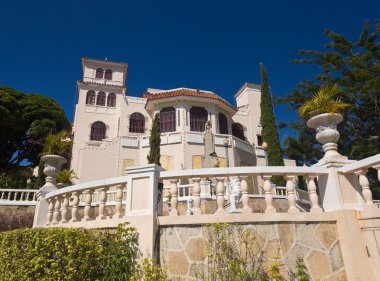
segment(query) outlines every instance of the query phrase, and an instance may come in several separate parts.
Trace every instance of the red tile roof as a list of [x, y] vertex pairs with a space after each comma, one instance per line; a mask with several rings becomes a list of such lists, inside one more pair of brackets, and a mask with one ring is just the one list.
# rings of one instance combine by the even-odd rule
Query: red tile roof
[[153, 100], [167, 98], [179, 96], [188, 96], [206, 98], [211, 99], [218, 100], [227, 105], [235, 110], [237, 110], [237, 108], [224, 99], [220, 97], [214, 93], [209, 91], [200, 90], [185, 88], [176, 88], [178, 89], [164, 90], [157, 92], [152, 93], [150, 92], [145, 92], [144, 95], [148, 100]]

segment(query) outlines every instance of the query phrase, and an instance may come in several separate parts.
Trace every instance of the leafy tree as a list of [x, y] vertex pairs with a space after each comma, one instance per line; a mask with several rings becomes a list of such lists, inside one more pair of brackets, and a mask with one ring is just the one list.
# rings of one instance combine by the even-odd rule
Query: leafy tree
[[156, 113], [153, 121], [151, 133], [149, 140], [150, 148], [148, 156], [147, 154], [147, 159], [149, 164], [153, 164], [161, 165], [160, 162], [160, 114]]
[[[279, 137], [276, 125], [274, 112], [273, 109], [272, 99], [270, 94], [269, 85], [267, 79], [267, 74], [263, 64], [260, 64], [261, 76], [261, 101], [260, 105], [261, 109], [261, 117], [262, 135], [263, 139], [268, 145], [267, 153], [268, 157], [268, 162], [269, 166], [283, 166], [283, 155], [280, 144]], [[272, 178], [272, 182], [278, 185], [283, 185], [284, 181], [282, 177], [275, 176]]]
[[[289, 103], [291, 109], [297, 109], [314, 93], [323, 85], [336, 84], [342, 92], [341, 98], [342, 102], [351, 104], [344, 115], [345, 120], [339, 129], [341, 136], [339, 144], [339, 151], [351, 159], [362, 159], [380, 152], [380, 106], [380, 44], [378, 38], [380, 27], [378, 22], [373, 25], [368, 21], [366, 21], [359, 36], [355, 41], [351, 41], [343, 35], [326, 29], [325, 33], [331, 41], [325, 45], [325, 50], [321, 51], [311, 50], [301, 50], [300, 53], [306, 57], [292, 61], [296, 63], [307, 63], [317, 65], [321, 71], [311, 79], [306, 79], [300, 82], [297, 89], [279, 101]], [[299, 136], [308, 134], [304, 120], [299, 120], [298, 125]], [[288, 145], [297, 139], [293, 137], [285, 138], [286, 152], [290, 149]], [[307, 161], [311, 160], [310, 155], [304, 154], [298, 159]]]
[[42, 139], [47, 136], [50, 132], [56, 132], [70, 129], [70, 125], [64, 112], [60, 105], [51, 98], [36, 94], [29, 94], [20, 92], [6, 86], [0, 86], [0, 170], [5, 171], [26, 161], [34, 165], [38, 164], [40, 154], [43, 148], [38, 140]]

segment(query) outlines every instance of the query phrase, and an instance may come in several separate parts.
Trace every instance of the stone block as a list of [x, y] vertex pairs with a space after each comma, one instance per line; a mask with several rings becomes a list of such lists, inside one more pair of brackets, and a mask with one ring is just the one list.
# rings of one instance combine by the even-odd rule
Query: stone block
[[336, 224], [334, 223], [321, 223], [316, 227], [315, 234], [316, 236], [322, 243], [326, 248], [329, 248], [337, 238], [337, 231]]
[[204, 239], [202, 238], [191, 238], [188, 243], [185, 251], [190, 260], [197, 261], [203, 261], [206, 255], [206, 243]]
[[330, 267], [328, 258], [323, 252], [317, 251], [313, 251], [306, 259], [306, 261], [308, 265], [308, 269], [310, 273], [312, 276], [313, 280], [320, 279], [321, 279], [330, 273]]
[[313, 223], [299, 223], [295, 224], [295, 230], [296, 242], [304, 244], [306, 246], [318, 249], [324, 249], [323, 245], [322, 244], [314, 235], [314, 231], [317, 224]]
[[170, 274], [175, 275], [187, 275], [189, 271], [189, 263], [185, 255], [182, 251], [169, 251], [168, 254], [168, 270]]
[[294, 242], [294, 224], [288, 223], [279, 223], [277, 226], [278, 232], [278, 236], [281, 242], [281, 248], [283, 255], [286, 255], [292, 246]]
[[333, 272], [338, 270], [342, 267], [344, 266], [341, 250], [339, 241], [332, 247], [332, 249], [330, 251], [330, 258], [332, 269]]

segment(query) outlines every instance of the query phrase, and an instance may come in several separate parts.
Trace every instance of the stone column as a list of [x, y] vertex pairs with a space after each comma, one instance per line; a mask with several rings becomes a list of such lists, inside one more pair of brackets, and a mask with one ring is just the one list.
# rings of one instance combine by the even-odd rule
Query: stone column
[[194, 184], [193, 188], [194, 206], [194, 215], [200, 215], [201, 213], [201, 207], [200, 209], [201, 204], [200, 191], [201, 193], [200, 182], [200, 178], [192, 178]]

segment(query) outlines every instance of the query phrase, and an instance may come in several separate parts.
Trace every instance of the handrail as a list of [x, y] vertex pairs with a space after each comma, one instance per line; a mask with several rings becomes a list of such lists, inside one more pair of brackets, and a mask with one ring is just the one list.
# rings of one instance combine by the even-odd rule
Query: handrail
[[250, 167], [239, 167], [217, 168], [195, 169], [184, 170], [170, 171], [164, 171], [160, 172], [160, 179], [179, 179], [189, 177], [209, 177], [222, 176], [253, 175], [261, 175], [265, 174], [278, 175], [312, 175], [316, 176], [328, 174], [327, 168], [323, 167], [303, 167], [267, 166], [254, 166]]
[[345, 173], [352, 173], [357, 171], [361, 169], [364, 169], [380, 165], [380, 154], [378, 154], [371, 157], [366, 158], [344, 166], [338, 170], [338, 172]]
[[29, 192], [36, 193], [40, 190], [36, 189], [0, 189], [0, 192]]
[[120, 176], [122, 177], [117, 177], [104, 179], [100, 180], [92, 181], [79, 184], [70, 186], [60, 189], [51, 192], [46, 195], [46, 199], [52, 198], [53, 197], [71, 192], [78, 191], [83, 191], [87, 189], [94, 189], [103, 187], [107, 187], [120, 184], [125, 184], [128, 176]]

